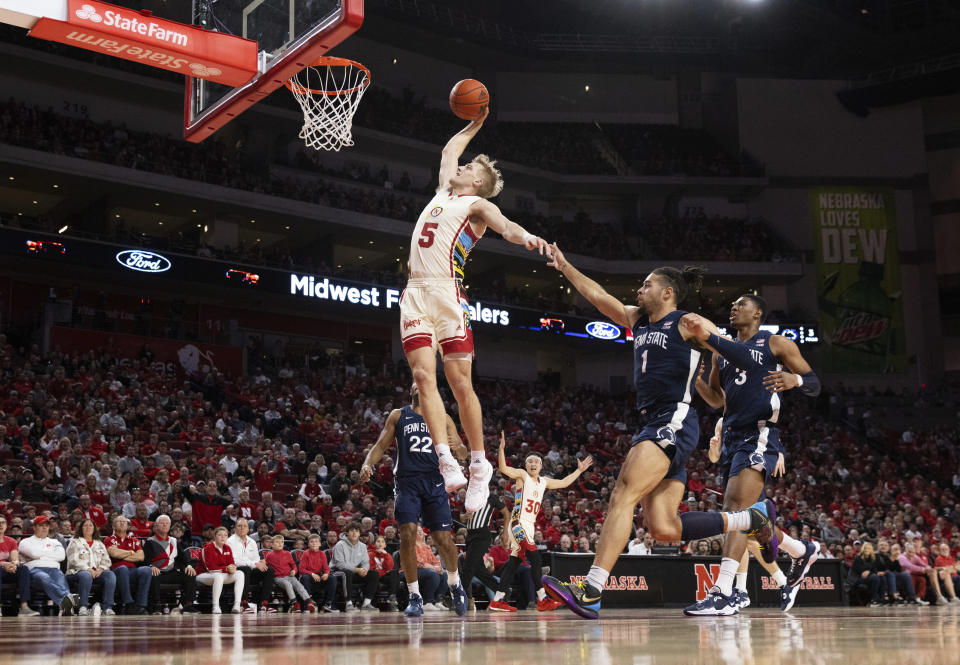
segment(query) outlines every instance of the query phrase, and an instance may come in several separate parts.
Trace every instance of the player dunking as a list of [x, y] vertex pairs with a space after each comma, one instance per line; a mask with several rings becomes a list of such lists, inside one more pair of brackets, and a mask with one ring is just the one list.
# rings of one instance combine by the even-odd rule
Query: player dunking
[[419, 217], [412, 236], [409, 260], [409, 280], [400, 300], [401, 318], [401, 337], [404, 351], [419, 390], [424, 420], [435, 437], [435, 444], [447, 490], [454, 491], [467, 483], [459, 465], [450, 453], [444, 422], [445, 411], [436, 382], [436, 350], [438, 345], [443, 356], [445, 375], [459, 407], [460, 420], [470, 447], [470, 480], [465, 501], [465, 510], [471, 514], [484, 506], [489, 493], [488, 486], [493, 470], [484, 453], [481, 406], [472, 386], [471, 367], [474, 349], [468, 303], [461, 286], [468, 255], [488, 227], [501, 234], [505, 240], [544, 253], [547, 243], [506, 218], [496, 205], [486, 200], [499, 194], [503, 186], [501, 175], [487, 155], [480, 155], [461, 167], [458, 161], [471, 139], [476, 135], [487, 115], [486, 109], [483, 114], [450, 139], [442, 151], [438, 189]]
[[[611, 570], [630, 537], [637, 502], [641, 503], [646, 525], [656, 540], [671, 541], [682, 539], [682, 527], [677, 512], [685, 488], [687, 459], [698, 444], [699, 422], [691, 403], [700, 356], [700, 343], [684, 325], [685, 312], [676, 308], [691, 290], [698, 287], [702, 279], [702, 269], [687, 267], [682, 270], [670, 267], [657, 268], [647, 276], [637, 294], [636, 306], [626, 306], [572, 266], [554, 243], [550, 265], [562, 273], [580, 293], [613, 322], [632, 329], [634, 337], [634, 381], [637, 394], [637, 407], [642, 425], [623, 464], [611, 497], [607, 516], [602, 527], [595, 558], [585, 582], [570, 584], [545, 575], [543, 582], [546, 591], [584, 618], [597, 618], [603, 589]], [[768, 513], [773, 507], [758, 503], [746, 511], [724, 515], [725, 528], [758, 532], [770, 528]]]
[[502, 431], [499, 449], [499, 469], [502, 474], [515, 481], [515, 500], [510, 522], [506, 529], [510, 540], [510, 557], [502, 572], [499, 587], [488, 608], [492, 611], [517, 612], [516, 608], [504, 601], [504, 597], [511, 587], [514, 575], [524, 557], [530, 562], [532, 580], [537, 593], [537, 610], [550, 611], [560, 606], [559, 602], [551, 598], [547, 598], [541, 582], [542, 561], [534, 537], [536, 529], [535, 522], [539, 514], [546, 491], [552, 489], [562, 489], [571, 485], [593, 462], [591, 455], [580, 461], [576, 470], [559, 480], [540, 476], [543, 460], [537, 455], [530, 455], [526, 458], [523, 469], [515, 469], [507, 465], [504, 452], [505, 440]]
[[[453, 522], [447, 493], [444, 487], [444, 481], [438, 470], [438, 460], [431, 434], [422, 416], [417, 386], [411, 386], [411, 405], [391, 411], [377, 441], [366, 456], [360, 472], [360, 483], [368, 482], [373, 472], [373, 467], [395, 441], [398, 448], [394, 470], [395, 496], [395, 515], [399, 524], [400, 544], [400, 558], [411, 600], [404, 613], [408, 616], [419, 616], [423, 614], [423, 602], [419, 590], [417, 571], [416, 544], [418, 523], [422, 516], [424, 527], [428, 528], [446, 570], [448, 584], [453, 596], [456, 613], [461, 616], [466, 613], [467, 597], [459, 577], [457, 548], [453, 541], [451, 530]], [[445, 414], [443, 428], [449, 441], [466, 457], [466, 452], [451, 418]]]
[[[775, 472], [783, 449], [779, 438], [778, 423], [781, 407], [780, 393], [795, 387], [811, 397], [820, 393], [819, 380], [792, 340], [759, 329], [767, 309], [765, 299], [748, 293], [735, 301], [730, 311], [730, 324], [737, 332], [737, 341], [724, 338], [711, 331], [709, 322], [696, 315], [687, 316], [687, 328], [699, 339], [717, 352], [708, 384], [698, 380], [697, 389], [708, 403], [725, 406], [722, 428], [723, 459], [725, 485], [724, 509], [735, 510], [750, 505], [762, 494], [766, 478]], [[748, 541], [742, 534], [732, 533], [727, 536], [717, 582], [705, 599], [684, 609], [686, 615], [728, 615], [738, 613], [737, 600], [731, 589]], [[781, 588], [781, 608], [786, 610], [792, 607], [800, 582], [820, 553], [816, 543], [798, 541], [777, 528], [775, 542], [794, 559], [789, 579], [778, 570], [773, 577]], [[717, 514], [692, 512], [683, 516], [685, 526], [693, 538], [707, 537], [722, 531]]]

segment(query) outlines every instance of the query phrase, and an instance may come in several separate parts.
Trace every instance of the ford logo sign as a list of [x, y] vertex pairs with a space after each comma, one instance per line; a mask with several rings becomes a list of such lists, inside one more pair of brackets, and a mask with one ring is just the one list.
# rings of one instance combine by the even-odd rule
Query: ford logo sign
[[142, 272], [153, 273], [165, 272], [170, 269], [171, 263], [167, 258], [161, 255], [143, 250], [125, 250], [117, 253], [115, 257], [116, 261], [126, 268]]
[[592, 337], [603, 340], [614, 340], [620, 337], [621, 331], [619, 327], [610, 323], [602, 321], [594, 321], [587, 324], [585, 328], [587, 333]]

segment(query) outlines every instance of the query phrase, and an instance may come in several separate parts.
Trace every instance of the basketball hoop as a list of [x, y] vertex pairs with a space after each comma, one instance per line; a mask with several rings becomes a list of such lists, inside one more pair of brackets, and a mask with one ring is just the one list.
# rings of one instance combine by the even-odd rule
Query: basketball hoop
[[307, 146], [318, 149], [338, 151], [343, 147], [352, 146], [352, 121], [358, 105], [370, 81], [370, 70], [363, 65], [348, 59], [332, 57], [321, 57], [286, 82], [286, 87], [290, 89], [304, 113], [304, 124], [299, 134]]

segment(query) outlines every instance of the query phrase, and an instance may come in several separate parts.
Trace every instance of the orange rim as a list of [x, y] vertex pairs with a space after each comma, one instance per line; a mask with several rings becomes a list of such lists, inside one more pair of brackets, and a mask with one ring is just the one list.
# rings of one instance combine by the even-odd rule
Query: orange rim
[[296, 75], [283, 84], [292, 91], [302, 94], [308, 92], [315, 95], [343, 95], [352, 93], [361, 90], [369, 85], [371, 75], [368, 68], [360, 63], [344, 58], [323, 56], [319, 58], [307, 67], [354, 67], [364, 72], [366, 78], [361, 84], [352, 88], [340, 90], [317, 90], [304, 86], [296, 81]]

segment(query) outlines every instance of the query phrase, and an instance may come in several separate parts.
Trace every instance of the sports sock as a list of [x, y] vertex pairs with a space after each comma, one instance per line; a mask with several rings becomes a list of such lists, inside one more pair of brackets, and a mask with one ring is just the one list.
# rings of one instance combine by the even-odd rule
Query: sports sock
[[712, 512], [691, 511], [680, 516], [682, 527], [681, 540], [687, 541], [710, 537], [724, 532], [723, 519], [720, 513]]
[[493, 601], [501, 601], [503, 600], [505, 596], [505, 592], [499, 591], [498, 590], [495, 594]]
[[751, 523], [751, 515], [749, 510], [744, 510], [740, 511], [723, 513], [727, 516], [725, 532], [749, 530]]
[[482, 463], [485, 459], [485, 455], [484, 451], [474, 451], [470, 451], [471, 464], [478, 464]]
[[419, 582], [418, 581], [414, 582], [407, 582], [408, 591], [410, 595], [420, 595], [419, 590]]
[[721, 593], [725, 596], [730, 596], [732, 592], [733, 583], [739, 567], [739, 561], [725, 556], [722, 560], [719, 573], [715, 584], [719, 587]]
[[446, 458], [451, 456], [451, 451], [449, 445], [445, 444], [436, 444], [435, 447], [437, 453], [440, 458]]
[[537, 597], [538, 601], [544, 600], [546, 597], [545, 589], [541, 588], [537, 590]]
[[779, 539], [779, 548], [787, 553], [794, 558], [801, 558], [806, 552], [806, 547], [804, 543], [798, 540], [793, 538], [785, 532], [781, 532]]
[[458, 570], [452, 572], [448, 570], [447, 573], [447, 577], [448, 585], [452, 587], [458, 586], [460, 583], [460, 578]]
[[778, 587], [782, 588], [787, 585], [787, 580], [785, 575], [782, 571], [778, 569], [777, 572], [771, 575]]
[[597, 589], [602, 591], [609, 576], [609, 572], [598, 566], [592, 565], [588, 573], [586, 580], [588, 583]]
[[748, 572], [737, 572], [736, 576], [735, 587], [740, 590], [747, 591], [747, 580]]

